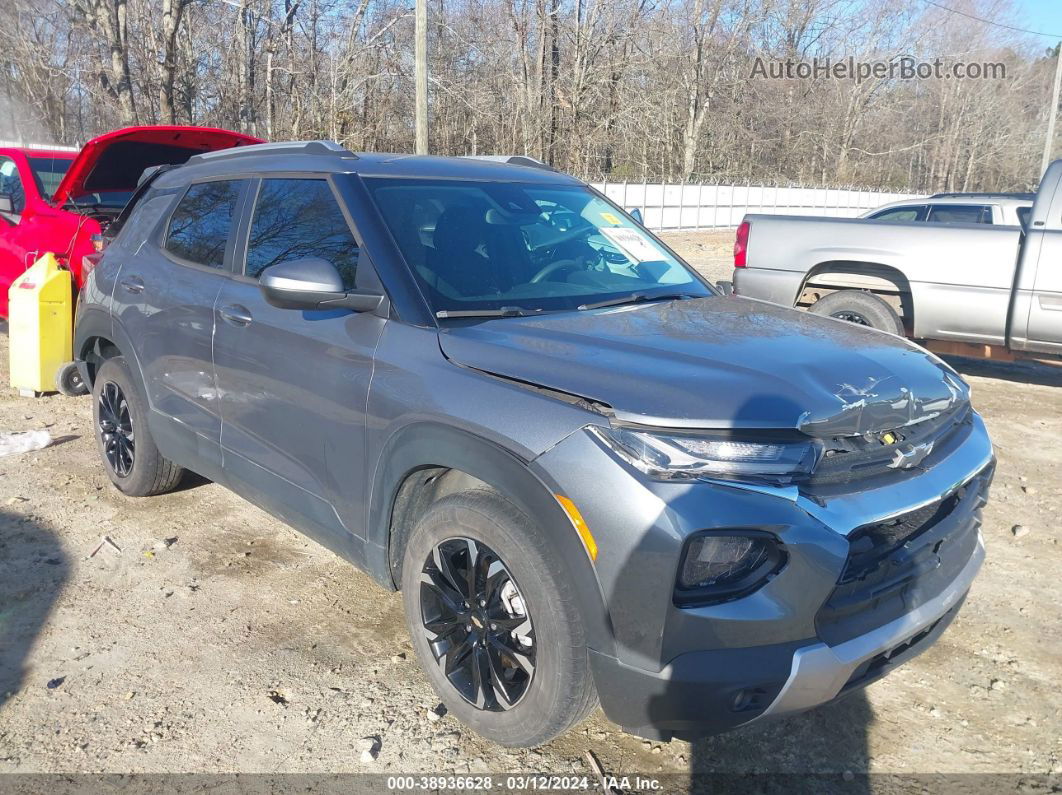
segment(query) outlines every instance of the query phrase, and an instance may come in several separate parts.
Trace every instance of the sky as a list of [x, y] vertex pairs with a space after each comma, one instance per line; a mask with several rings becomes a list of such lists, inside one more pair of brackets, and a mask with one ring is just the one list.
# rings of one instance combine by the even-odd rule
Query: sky
[[1062, 40], [1062, 0], [1017, 0], [1016, 5], [1019, 11], [1015, 16], [1015, 23], [1024, 28], [1054, 35], [1047, 37], [1040, 37], [1047, 45], [1055, 41]]

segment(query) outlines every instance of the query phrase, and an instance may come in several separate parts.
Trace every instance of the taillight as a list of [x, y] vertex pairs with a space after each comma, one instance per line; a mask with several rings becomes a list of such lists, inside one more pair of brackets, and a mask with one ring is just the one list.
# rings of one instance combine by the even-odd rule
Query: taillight
[[737, 229], [734, 247], [734, 268], [741, 268], [746, 267], [747, 263], [747, 251], [750, 228], [750, 221], [742, 221]]

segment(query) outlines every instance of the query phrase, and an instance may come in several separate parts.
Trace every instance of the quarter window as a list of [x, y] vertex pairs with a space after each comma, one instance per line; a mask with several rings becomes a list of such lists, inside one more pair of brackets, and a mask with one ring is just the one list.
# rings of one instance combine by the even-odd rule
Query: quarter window
[[213, 181], [191, 185], [181, 200], [170, 219], [165, 249], [183, 260], [210, 267], [223, 268], [225, 249], [231, 232], [241, 185], [240, 181]]
[[256, 278], [265, 268], [279, 263], [306, 258], [321, 258], [333, 264], [339, 272], [347, 289], [354, 289], [359, 248], [327, 181], [322, 179], [291, 179], [263, 179], [256, 204], [248, 244], [245, 274]]

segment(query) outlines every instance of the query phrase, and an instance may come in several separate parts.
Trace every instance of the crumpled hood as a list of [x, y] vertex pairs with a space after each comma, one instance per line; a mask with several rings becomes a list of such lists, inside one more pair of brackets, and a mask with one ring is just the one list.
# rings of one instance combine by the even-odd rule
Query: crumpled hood
[[729, 296], [625, 306], [597, 311], [568, 312], [525, 318], [500, 318], [444, 328], [439, 336], [444, 355], [457, 364], [579, 396], [611, 406], [618, 420], [672, 428], [794, 428], [816, 436], [851, 435], [897, 428], [928, 418], [969, 399], [966, 384], [933, 355], [897, 337], [848, 323], [753, 300]]

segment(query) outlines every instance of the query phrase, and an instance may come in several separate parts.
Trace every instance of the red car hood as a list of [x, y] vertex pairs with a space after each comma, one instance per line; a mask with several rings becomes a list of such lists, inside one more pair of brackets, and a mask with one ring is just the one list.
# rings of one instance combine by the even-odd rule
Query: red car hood
[[221, 129], [187, 126], [145, 126], [127, 128], [104, 134], [87, 142], [76, 157], [56, 190], [53, 201], [60, 206], [72, 198], [99, 191], [131, 191], [135, 188], [144, 169], [157, 165], [182, 163], [196, 153], [245, 145], [262, 143], [261, 139], [239, 133]]

